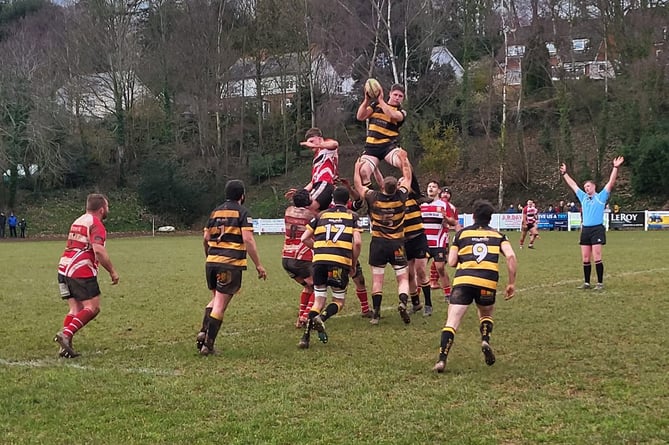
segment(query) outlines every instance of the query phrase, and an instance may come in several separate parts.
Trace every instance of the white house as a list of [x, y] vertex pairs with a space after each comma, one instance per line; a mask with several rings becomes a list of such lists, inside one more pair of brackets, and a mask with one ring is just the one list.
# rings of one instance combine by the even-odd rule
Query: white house
[[130, 109], [137, 100], [149, 94], [149, 90], [137, 77], [132, 71], [120, 72], [115, 75], [109, 72], [78, 76], [57, 91], [59, 103], [73, 113], [89, 118], [103, 118], [116, 111], [117, 100], [116, 96], [120, 98], [122, 109], [126, 111]]
[[459, 82], [462, 78], [464, 73], [464, 69], [457, 59], [453, 55], [445, 46], [436, 46], [432, 48], [430, 60], [431, 60], [431, 68], [442, 66], [450, 66], [453, 71], [456, 78]]

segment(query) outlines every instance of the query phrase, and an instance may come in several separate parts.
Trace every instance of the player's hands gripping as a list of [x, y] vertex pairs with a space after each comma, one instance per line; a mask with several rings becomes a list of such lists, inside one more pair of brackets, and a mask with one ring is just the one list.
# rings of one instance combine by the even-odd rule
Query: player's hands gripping
[[292, 199], [297, 190], [294, 188], [290, 188], [284, 195], [284, 197], [289, 200], [293, 200]]
[[265, 269], [262, 265], [259, 265], [255, 267], [258, 274], [258, 278], [261, 279], [266, 280], [267, 278], [267, 273]]

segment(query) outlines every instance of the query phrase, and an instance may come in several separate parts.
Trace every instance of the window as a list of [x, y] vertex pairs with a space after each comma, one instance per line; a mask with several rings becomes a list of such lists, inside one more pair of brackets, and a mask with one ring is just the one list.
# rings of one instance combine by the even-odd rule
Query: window
[[557, 54], [557, 51], [554, 43], [548, 42], [546, 44], [546, 48], [548, 51], [549, 55], [551, 55], [552, 56]]
[[574, 39], [572, 42], [572, 48], [574, 51], [581, 52], [586, 50], [588, 46], [589, 40], [590, 39]]
[[507, 56], [515, 57], [522, 56], [524, 55], [525, 51], [525, 46], [523, 45], [512, 45], [507, 47]]

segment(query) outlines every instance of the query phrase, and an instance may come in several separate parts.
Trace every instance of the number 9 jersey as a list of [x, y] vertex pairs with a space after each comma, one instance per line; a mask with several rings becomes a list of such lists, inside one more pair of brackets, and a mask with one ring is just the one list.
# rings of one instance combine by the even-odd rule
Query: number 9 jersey
[[456, 235], [450, 248], [451, 251], [455, 250], [458, 254], [458, 263], [453, 282], [453, 287], [460, 286], [473, 286], [484, 289], [496, 290], [499, 277], [499, 259], [501, 252], [501, 245], [509, 242], [508, 238], [502, 233], [487, 226], [472, 225], [462, 229]]

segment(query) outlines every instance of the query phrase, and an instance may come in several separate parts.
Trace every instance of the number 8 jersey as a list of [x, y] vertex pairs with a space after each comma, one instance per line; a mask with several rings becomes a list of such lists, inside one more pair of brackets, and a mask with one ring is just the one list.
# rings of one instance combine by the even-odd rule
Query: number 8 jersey
[[496, 291], [499, 276], [499, 259], [501, 252], [501, 245], [509, 242], [508, 238], [502, 233], [487, 226], [471, 225], [463, 229], [456, 234], [450, 249], [458, 251], [458, 262], [452, 286], [471, 286]]
[[350, 268], [352, 264], [353, 242], [353, 235], [354, 231], [360, 231], [357, 214], [353, 213], [344, 206], [340, 205], [324, 211], [310, 221], [308, 225], [314, 233], [314, 237], [313, 262], [335, 265]]

